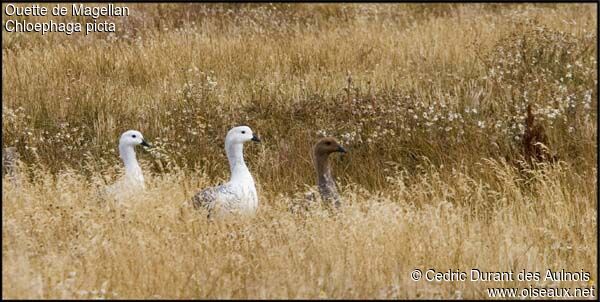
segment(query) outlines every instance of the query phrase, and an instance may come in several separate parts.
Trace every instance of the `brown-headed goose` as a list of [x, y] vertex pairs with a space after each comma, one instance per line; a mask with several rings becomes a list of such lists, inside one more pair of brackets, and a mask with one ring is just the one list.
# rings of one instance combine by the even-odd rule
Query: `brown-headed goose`
[[334, 137], [323, 137], [313, 146], [313, 156], [314, 164], [317, 176], [317, 186], [323, 202], [327, 205], [333, 204], [336, 208], [341, 205], [342, 201], [338, 193], [335, 181], [331, 173], [331, 169], [329, 159], [330, 154], [337, 152], [343, 153], [347, 152], [337, 141]]

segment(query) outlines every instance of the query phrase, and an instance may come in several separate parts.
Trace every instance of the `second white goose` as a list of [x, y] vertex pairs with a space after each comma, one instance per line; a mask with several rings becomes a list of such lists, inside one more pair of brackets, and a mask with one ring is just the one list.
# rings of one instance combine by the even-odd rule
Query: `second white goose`
[[244, 143], [249, 141], [260, 142], [260, 139], [252, 132], [251, 128], [244, 126], [231, 128], [225, 139], [225, 147], [227, 156], [229, 163], [231, 175], [229, 182], [222, 185], [204, 189], [193, 196], [192, 201], [194, 208], [206, 208], [209, 212], [209, 217], [216, 213], [219, 215], [230, 213], [254, 214], [258, 207], [258, 198], [254, 180], [248, 168], [245, 163], [243, 153], [243, 147]]

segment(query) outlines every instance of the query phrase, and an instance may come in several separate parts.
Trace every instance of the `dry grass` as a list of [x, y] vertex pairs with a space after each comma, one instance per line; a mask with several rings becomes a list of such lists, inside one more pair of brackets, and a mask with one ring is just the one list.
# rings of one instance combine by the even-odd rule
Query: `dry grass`
[[[119, 21], [118, 34], [85, 36], [3, 34], [3, 147], [16, 146], [26, 167], [17, 182], [3, 181], [3, 298], [67, 298], [90, 297], [121, 298], [375, 298], [486, 298], [486, 287], [526, 286], [530, 283], [412, 282], [409, 273], [415, 268], [505, 270], [559, 270], [592, 272], [590, 284], [539, 282], [533, 285], [552, 287], [596, 285], [597, 62], [595, 5], [416, 5], [316, 5], [302, 4], [254, 5], [131, 4], [132, 17]], [[181, 203], [198, 189], [228, 177], [222, 137], [231, 126], [246, 123], [260, 135], [264, 144], [247, 146], [247, 161], [258, 183], [261, 205], [254, 220], [211, 224]], [[351, 152], [334, 163], [346, 206], [336, 215], [317, 208], [305, 215], [292, 215], [287, 207], [315, 182], [308, 151], [318, 135], [336, 135]], [[98, 200], [96, 190], [120, 174], [116, 143], [119, 133], [130, 128], [139, 129], [156, 148], [139, 153], [148, 183], [146, 193], [122, 204]], [[559, 161], [535, 163], [540, 148]]]

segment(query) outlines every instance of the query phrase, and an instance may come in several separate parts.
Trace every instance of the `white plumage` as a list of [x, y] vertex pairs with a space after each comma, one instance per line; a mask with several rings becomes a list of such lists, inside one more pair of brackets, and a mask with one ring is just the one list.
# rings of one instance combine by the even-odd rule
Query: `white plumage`
[[145, 188], [143, 173], [141, 168], [137, 160], [135, 150], [135, 146], [140, 145], [149, 147], [149, 145], [144, 139], [141, 133], [135, 130], [130, 130], [123, 133], [120, 138], [119, 145], [119, 154], [125, 168], [125, 173], [122, 178], [112, 185], [107, 187], [105, 191], [106, 194], [117, 199], [121, 199], [143, 191]]
[[194, 195], [192, 199], [192, 203], [195, 208], [206, 208], [209, 212], [209, 217], [215, 213], [220, 214], [236, 213], [247, 214], [254, 214], [258, 207], [258, 198], [254, 180], [248, 168], [245, 163], [243, 153], [243, 146], [245, 142], [250, 141], [260, 142], [257, 136], [253, 134], [251, 128], [244, 126], [231, 128], [225, 139], [225, 148], [230, 167], [231, 176], [230, 181], [222, 185], [205, 189]]

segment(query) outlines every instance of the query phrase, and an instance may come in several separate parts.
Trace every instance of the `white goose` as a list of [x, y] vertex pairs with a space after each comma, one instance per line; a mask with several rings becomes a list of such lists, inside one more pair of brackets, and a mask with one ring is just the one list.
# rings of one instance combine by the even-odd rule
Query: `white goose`
[[144, 179], [142, 170], [137, 160], [135, 150], [135, 146], [140, 145], [150, 147], [150, 145], [145, 141], [143, 136], [139, 131], [133, 130], [128, 130], [121, 135], [119, 143], [119, 154], [124, 164], [125, 172], [123, 178], [107, 188], [106, 193], [114, 197], [119, 198], [125, 197], [125, 196], [145, 189]]
[[234, 212], [244, 214], [254, 214], [258, 207], [258, 198], [254, 180], [248, 168], [245, 163], [243, 153], [243, 143], [250, 141], [260, 142], [260, 139], [252, 132], [251, 128], [244, 126], [231, 128], [225, 139], [225, 148], [230, 167], [231, 177], [229, 182], [219, 186], [207, 188], [199, 192], [193, 196], [192, 201], [193, 206], [197, 209], [203, 207], [209, 210], [209, 218], [214, 212], [220, 215]]

